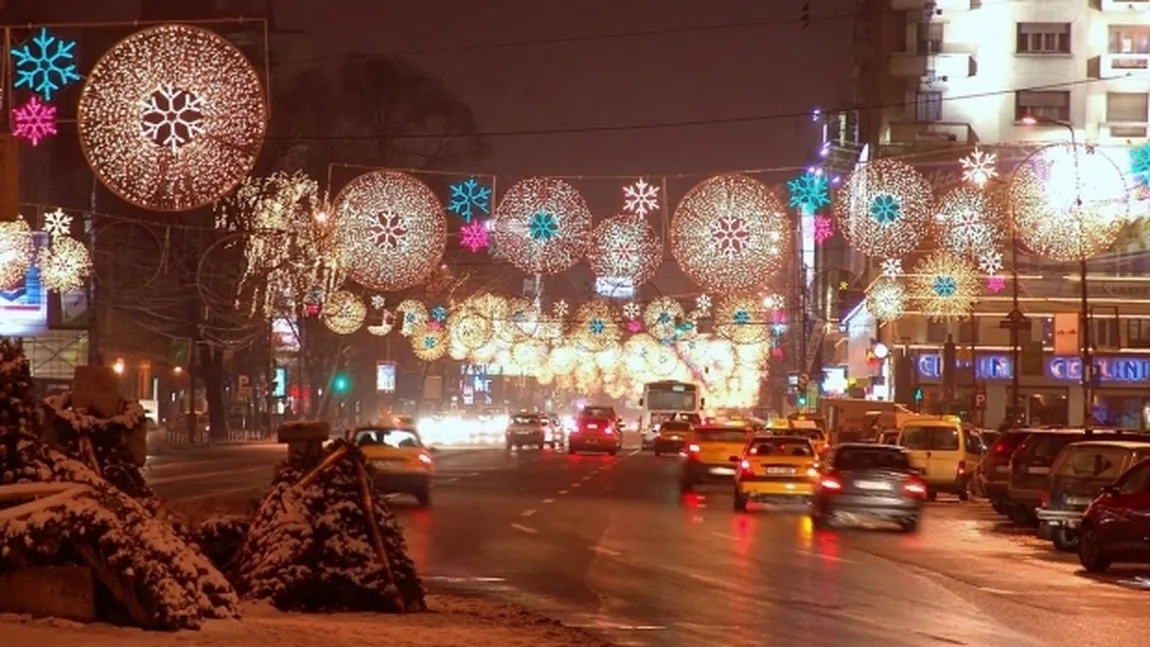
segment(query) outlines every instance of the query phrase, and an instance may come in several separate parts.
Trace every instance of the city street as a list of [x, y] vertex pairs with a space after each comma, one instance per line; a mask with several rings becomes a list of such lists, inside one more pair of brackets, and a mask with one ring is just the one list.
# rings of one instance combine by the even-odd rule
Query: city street
[[[1105, 579], [1084, 578], [1073, 555], [1057, 554], [1027, 533], [1001, 524], [985, 505], [946, 500], [930, 505], [921, 531], [913, 537], [880, 530], [814, 532], [801, 513], [757, 508], [744, 516], [733, 512], [729, 493], [720, 488], [682, 499], [677, 491], [676, 459], [629, 451], [613, 457], [545, 451], [506, 455], [500, 450], [449, 451], [439, 454], [439, 471], [431, 510], [422, 510], [402, 497], [394, 501], [415, 559], [432, 585], [490, 592], [572, 625], [589, 628], [619, 644], [676, 646], [793, 644], [981, 645], [1133, 645], [1143, 640], [1146, 594], [1135, 586], [1146, 570], [1120, 570]], [[148, 477], [166, 498], [184, 498], [260, 486], [283, 451], [282, 446], [225, 448], [156, 458]]]

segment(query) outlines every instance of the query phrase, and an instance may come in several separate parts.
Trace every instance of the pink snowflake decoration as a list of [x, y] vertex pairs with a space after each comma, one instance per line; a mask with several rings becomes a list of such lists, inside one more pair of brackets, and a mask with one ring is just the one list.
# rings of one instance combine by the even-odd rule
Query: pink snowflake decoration
[[34, 95], [28, 102], [23, 105], [13, 109], [13, 134], [29, 141], [33, 146], [37, 146], [40, 141], [48, 136], [57, 134], [56, 119], [56, 107], [42, 102]]
[[813, 222], [813, 236], [816, 243], [821, 244], [833, 236], [832, 220], [828, 217], [822, 216], [814, 216], [812, 220]]
[[1001, 276], [988, 276], [986, 286], [989, 291], [993, 293], [998, 293], [1005, 289], [1005, 279]]
[[437, 332], [443, 330], [443, 323], [438, 321], [433, 320], [429, 320], [426, 325], [427, 329], [430, 331]]
[[780, 347], [774, 347], [772, 350], [772, 356], [775, 358], [783, 358], [783, 349]]
[[401, 239], [408, 233], [406, 221], [403, 216], [388, 212], [378, 214], [376, 223], [371, 228], [373, 242], [376, 246], [383, 247], [393, 250], [399, 248]]
[[632, 320], [627, 323], [627, 328], [629, 332], [633, 333], [637, 333], [641, 332], [642, 328], [642, 323], [637, 320]]
[[746, 249], [750, 242], [750, 233], [745, 221], [741, 218], [732, 216], [725, 216], [717, 219], [713, 225], [712, 234], [719, 251], [727, 257], [732, 258]]
[[486, 249], [489, 245], [489, 240], [488, 231], [484, 223], [476, 219], [460, 228], [460, 245], [464, 248], [468, 249], [473, 253], [477, 253], [482, 249]]

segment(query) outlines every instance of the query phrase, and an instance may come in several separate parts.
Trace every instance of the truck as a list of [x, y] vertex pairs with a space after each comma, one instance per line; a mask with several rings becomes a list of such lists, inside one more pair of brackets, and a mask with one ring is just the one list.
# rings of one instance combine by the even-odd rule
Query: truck
[[887, 401], [880, 401], [852, 398], [824, 398], [819, 401], [820, 412], [827, 422], [828, 432], [834, 442], [851, 442], [863, 440], [874, 440], [883, 429], [897, 429], [909, 419], [923, 417], [900, 404]]

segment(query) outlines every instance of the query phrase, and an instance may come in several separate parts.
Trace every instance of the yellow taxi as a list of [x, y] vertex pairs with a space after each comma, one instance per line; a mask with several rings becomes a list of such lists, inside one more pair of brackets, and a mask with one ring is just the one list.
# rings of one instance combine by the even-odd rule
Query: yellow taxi
[[798, 503], [809, 504], [814, 494], [814, 487], [818, 477], [818, 453], [811, 440], [802, 436], [761, 436], [750, 440], [742, 454], [735, 477], [734, 511], [745, 512], [749, 502], [764, 503]]
[[688, 438], [680, 475], [680, 490], [685, 493], [693, 491], [697, 485], [710, 482], [721, 482], [730, 483], [735, 474], [743, 449], [754, 434], [748, 427], [720, 425], [702, 425], [694, 428]]
[[370, 474], [377, 492], [409, 494], [415, 497], [420, 506], [430, 506], [430, 493], [434, 467], [431, 449], [425, 447], [414, 425], [363, 425], [350, 432], [350, 438], [364, 454], [370, 468]]

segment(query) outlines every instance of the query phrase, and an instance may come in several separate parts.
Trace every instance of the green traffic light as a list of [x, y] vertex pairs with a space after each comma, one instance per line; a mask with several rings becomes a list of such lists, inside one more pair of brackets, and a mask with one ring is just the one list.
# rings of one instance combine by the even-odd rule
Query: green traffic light
[[346, 375], [338, 375], [334, 380], [333, 385], [333, 389], [336, 393], [341, 394], [345, 393], [349, 390], [350, 382]]

